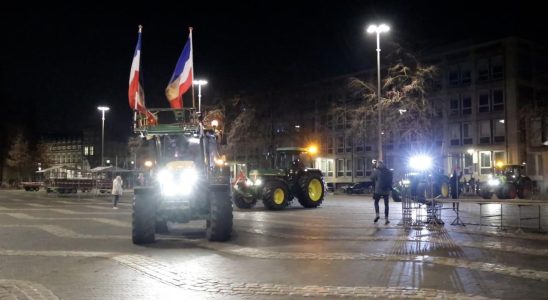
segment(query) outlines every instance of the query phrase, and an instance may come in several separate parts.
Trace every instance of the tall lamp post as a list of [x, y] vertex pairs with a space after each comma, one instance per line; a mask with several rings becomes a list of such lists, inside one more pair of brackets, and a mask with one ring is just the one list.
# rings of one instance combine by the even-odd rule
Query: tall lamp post
[[202, 79], [198, 80], [194, 80], [193, 83], [194, 85], [198, 85], [198, 93], [199, 103], [198, 112], [202, 113], [201, 112], [201, 86], [203, 85], [207, 85], [208, 82], [205, 80], [201, 80]]
[[109, 110], [110, 108], [106, 106], [99, 106], [96, 108], [102, 112], [102, 129], [101, 148], [101, 166], [104, 166], [104, 130], [105, 116], [105, 112]]
[[378, 148], [379, 154], [378, 159], [381, 160], [383, 159], [382, 138], [382, 125], [381, 102], [381, 89], [380, 52], [381, 52], [380, 45], [380, 33], [387, 32], [390, 30], [390, 27], [384, 24], [380, 24], [379, 26], [373, 24], [368, 27], [367, 30], [368, 33], [376, 33], [377, 49], [376, 48], [377, 54], [377, 70], [378, 84], [377, 88], [378, 104]]

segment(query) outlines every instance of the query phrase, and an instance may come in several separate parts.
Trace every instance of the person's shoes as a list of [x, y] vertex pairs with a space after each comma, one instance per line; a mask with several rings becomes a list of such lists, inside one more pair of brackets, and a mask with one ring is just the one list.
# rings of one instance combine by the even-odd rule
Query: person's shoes
[[378, 223], [376, 222], [378, 221], [380, 217], [378, 216], [376, 216], [374, 220], [374, 223]]
[[117, 206], [113, 206], [113, 209], [118, 209], [118, 207]]
[[385, 225], [389, 224], [391, 222], [387, 219], [385, 219]]

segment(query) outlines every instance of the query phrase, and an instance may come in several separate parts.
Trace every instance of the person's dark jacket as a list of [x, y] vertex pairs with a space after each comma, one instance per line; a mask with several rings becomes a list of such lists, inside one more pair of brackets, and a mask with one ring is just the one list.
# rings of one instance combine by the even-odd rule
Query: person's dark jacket
[[391, 171], [384, 167], [381, 167], [374, 170], [371, 179], [375, 184], [375, 188], [374, 192], [375, 194], [384, 195], [389, 195], [392, 189], [392, 186], [393, 176]]

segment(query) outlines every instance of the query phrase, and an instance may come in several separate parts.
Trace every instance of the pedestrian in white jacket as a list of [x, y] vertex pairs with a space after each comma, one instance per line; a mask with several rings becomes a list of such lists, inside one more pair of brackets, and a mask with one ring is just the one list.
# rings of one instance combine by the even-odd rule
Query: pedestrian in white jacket
[[119, 198], [123, 193], [123, 186], [122, 188], [123, 182], [121, 176], [116, 176], [116, 177], [113, 181], [112, 195], [114, 195], [113, 204], [113, 209], [117, 209], [117, 204], [119, 200]]

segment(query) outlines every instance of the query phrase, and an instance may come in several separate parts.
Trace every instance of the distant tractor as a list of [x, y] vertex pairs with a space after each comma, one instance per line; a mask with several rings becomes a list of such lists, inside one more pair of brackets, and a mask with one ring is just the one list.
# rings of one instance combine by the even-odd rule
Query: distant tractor
[[241, 209], [248, 209], [253, 207], [259, 199], [262, 200], [265, 207], [270, 210], [281, 210], [289, 206], [292, 200], [296, 197], [301, 205], [306, 208], [315, 208], [321, 205], [324, 199], [325, 187], [323, 177], [320, 170], [306, 167], [306, 162], [310, 161], [308, 150], [304, 148], [294, 147], [277, 148], [274, 157], [271, 157], [270, 168], [264, 169], [257, 169], [251, 170], [246, 175], [245, 168], [241, 168], [235, 172], [235, 178], [233, 181], [233, 194], [232, 198], [235, 206]]
[[494, 193], [500, 199], [514, 199], [516, 196], [522, 199], [531, 197], [534, 185], [532, 180], [524, 174], [524, 165], [500, 165], [495, 168], [494, 172], [494, 176], [490, 176], [489, 180], [480, 185], [480, 196], [485, 199], [490, 199]]

